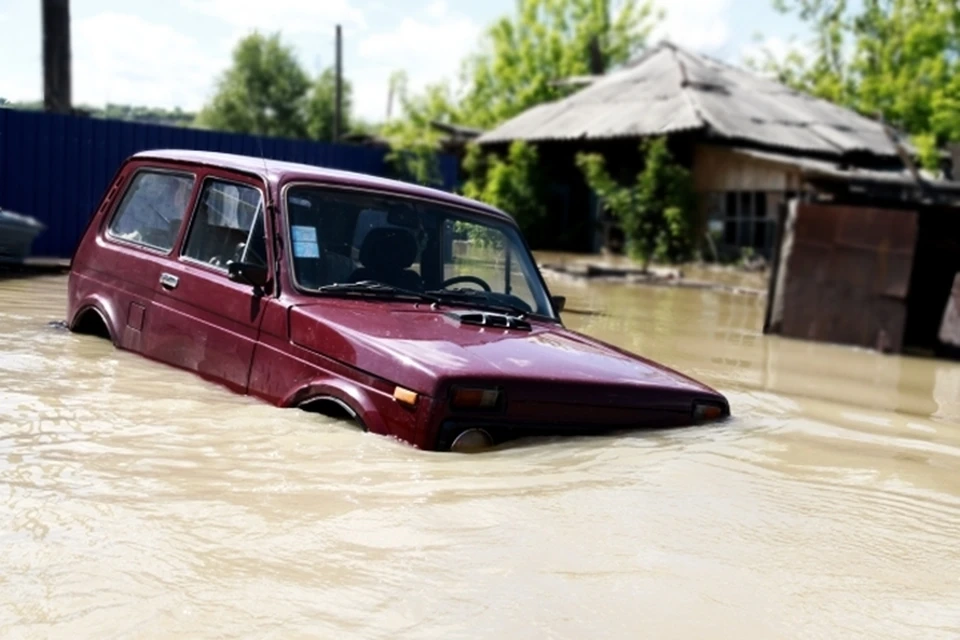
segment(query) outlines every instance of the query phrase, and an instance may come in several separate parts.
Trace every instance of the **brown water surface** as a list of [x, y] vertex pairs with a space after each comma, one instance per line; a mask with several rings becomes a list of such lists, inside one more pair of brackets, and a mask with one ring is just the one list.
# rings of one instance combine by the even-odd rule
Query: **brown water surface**
[[475, 456], [427, 453], [317, 416], [272, 407], [47, 323], [64, 319], [65, 278], [0, 280], [0, 638], [346, 638], [958, 638], [960, 622], [960, 365], [761, 337], [762, 297], [624, 285], [554, 283], [552, 289], [568, 296], [567, 325], [677, 367], [728, 394], [736, 417], [720, 427], [586, 439], [539, 441]]

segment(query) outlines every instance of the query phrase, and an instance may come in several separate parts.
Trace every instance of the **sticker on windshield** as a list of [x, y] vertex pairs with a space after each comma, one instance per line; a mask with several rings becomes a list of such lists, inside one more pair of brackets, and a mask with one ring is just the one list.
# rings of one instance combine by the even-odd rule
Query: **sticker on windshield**
[[316, 228], [310, 226], [302, 226], [292, 225], [291, 230], [294, 256], [298, 258], [319, 258], [319, 251]]
[[293, 242], [293, 248], [294, 256], [298, 258], [319, 258], [319, 250], [317, 242]]
[[295, 225], [291, 227], [292, 239], [294, 243], [310, 243], [317, 244], [317, 236], [316, 229], [311, 226], [299, 226]]

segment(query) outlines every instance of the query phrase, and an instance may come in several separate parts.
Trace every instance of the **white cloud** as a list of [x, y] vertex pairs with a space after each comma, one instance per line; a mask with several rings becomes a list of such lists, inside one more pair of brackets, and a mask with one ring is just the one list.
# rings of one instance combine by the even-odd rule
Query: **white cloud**
[[433, 18], [441, 18], [445, 16], [447, 12], [447, 4], [445, 0], [436, 0], [428, 5], [426, 9], [427, 15]]
[[[359, 116], [380, 120], [385, 116], [389, 77], [394, 70], [407, 71], [410, 93], [418, 92], [427, 85], [445, 79], [453, 79], [459, 70], [461, 62], [477, 45], [483, 27], [466, 17], [448, 13], [443, 1], [432, 4], [427, 11], [432, 17], [426, 20], [419, 20], [408, 16], [401, 19], [393, 29], [368, 34], [360, 42], [357, 50], [362, 63], [349, 69], [348, 73], [354, 88], [354, 103]], [[394, 103], [394, 115], [399, 106]]]
[[107, 102], [191, 109], [199, 109], [207, 96], [218, 73], [228, 62], [201, 48], [198, 42], [168, 25], [152, 23], [133, 15], [107, 12], [76, 22], [74, 28], [74, 102], [101, 105]]
[[801, 54], [805, 59], [809, 59], [813, 54], [813, 49], [810, 43], [801, 40], [787, 39], [777, 36], [771, 36], [743, 45], [740, 49], [740, 60], [734, 61], [738, 63], [745, 62], [750, 59], [762, 64], [770, 57], [778, 63], [782, 63], [791, 52], [795, 51]]
[[662, 0], [657, 5], [666, 11], [664, 20], [653, 32], [652, 41], [666, 38], [680, 45], [699, 52], [708, 53], [716, 51], [727, 45], [731, 38], [731, 32], [727, 22], [731, 0]]
[[259, 0], [180, 0], [183, 7], [221, 20], [243, 31], [258, 29], [262, 31], [282, 31], [286, 33], [298, 33], [318, 31], [325, 31], [331, 26], [338, 23], [364, 29], [366, 25], [364, 13], [358, 8], [351, 5], [350, 0], [270, 0], [266, 2]]
[[[371, 121], [383, 121], [386, 115], [390, 74], [397, 68], [384, 64], [365, 65], [355, 70], [351, 69], [344, 70], [352, 85], [353, 90], [352, 101], [353, 113], [360, 118]], [[398, 114], [400, 106], [399, 101], [395, 99], [393, 106], [393, 115]]]
[[797, 43], [786, 40], [778, 36], [772, 36], [745, 44], [741, 47], [740, 54], [743, 59], [752, 58], [758, 60], [762, 60], [766, 58], [768, 54], [778, 61], [783, 61], [786, 57], [797, 44]]
[[468, 18], [456, 17], [448, 20], [429, 23], [406, 17], [392, 30], [369, 35], [360, 42], [359, 49], [360, 55], [365, 58], [375, 58], [387, 56], [415, 56], [427, 58], [435, 66], [441, 66], [445, 61], [453, 59], [457, 62], [472, 50], [480, 33], [480, 27]]

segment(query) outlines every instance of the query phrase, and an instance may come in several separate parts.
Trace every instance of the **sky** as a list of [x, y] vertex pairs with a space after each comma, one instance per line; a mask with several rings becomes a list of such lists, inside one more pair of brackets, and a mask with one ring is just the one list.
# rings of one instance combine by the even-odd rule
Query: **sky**
[[[115, 103], [197, 110], [213, 95], [218, 77], [229, 65], [232, 48], [240, 38], [257, 28], [262, 32], [281, 31], [285, 40], [293, 46], [305, 69], [313, 75], [334, 62], [335, 24], [343, 25], [344, 74], [354, 86], [354, 112], [365, 120], [382, 121], [386, 112], [389, 75], [396, 70], [406, 70], [413, 91], [438, 80], [455, 77], [461, 60], [478, 46], [484, 30], [494, 19], [513, 12], [516, 0], [162, 0], [71, 0], [74, 103], [96, 106]], [[667, 13], [653, 40], [664, 39], [739, 64], [745, 54], [756, 53], [758, 38], [780, 53], [793, 36], [804, 33], [795, 19], [775, 13], [769, 0], [657, 0]], [[0, 96], [9, 100], [36, 100], [42, 97], [40, 0], [0, 0]]]

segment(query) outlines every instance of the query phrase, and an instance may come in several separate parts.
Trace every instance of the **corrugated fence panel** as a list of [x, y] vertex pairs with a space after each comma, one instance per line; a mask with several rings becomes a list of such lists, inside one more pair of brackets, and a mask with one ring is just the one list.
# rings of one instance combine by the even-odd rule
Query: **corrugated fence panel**
[[[261, 148], [265, 157], [394, 178], [385, 157], [385, 149], [202, 131], [191, 129], [43, 113], [0, 108], [0, 207], [35, 217], [48, 226], [33, 244], [32, 255], [67, 258], [72, 255], [81, 234], [110, 181], [124, 159], [139, 151], [162, 148], [180, 148], [259, 155]], [[457, 161], [453, 156], [440, 156], [440, 167], [444, 190], [456, 187]]]

